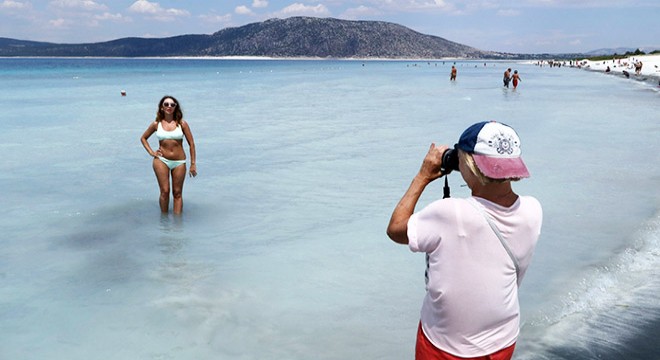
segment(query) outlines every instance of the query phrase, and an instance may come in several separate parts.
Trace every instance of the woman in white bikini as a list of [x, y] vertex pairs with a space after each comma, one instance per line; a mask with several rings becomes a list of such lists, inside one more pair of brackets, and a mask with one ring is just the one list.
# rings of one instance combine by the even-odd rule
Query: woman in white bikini
[[[196, 166], [196, 154], [193, 136], [188, 123], [184, 120], [181, 108], [177, 100], [171, 96], [164, 96], [159, 102], [156, 119], [148, 127], [141, 137], [142, 145], [153, 158], [153, 167], [158, 183], [160, 191], [159, 203], [162, 212], [166, 214], [169, 210], [170, 188], [170, 175], [171, 177], [171, 189], [173, 200], [173, 214], [180, 214], [183, 208], [182, 191], [186, 173], [186, 155], [182, 145], [184, 136], [189, 146], [190, 156], [190, 176], [195, 177], [197, 173]], [[155, 152], [149, 144], [148, 139], [155, 132], [159, 142], [159, 147]]]

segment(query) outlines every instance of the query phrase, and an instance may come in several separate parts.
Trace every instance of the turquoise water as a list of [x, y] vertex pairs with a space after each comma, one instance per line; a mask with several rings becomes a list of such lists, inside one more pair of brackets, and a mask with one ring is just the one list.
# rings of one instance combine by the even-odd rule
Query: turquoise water
[[[495, 118], [518, 129], [532, 177], [516, 185], [518, 192], [537, 196], [545, 208], [543, 235], [521, 289], [523, 321], [516, 359], [604, 359], [622, 353], [646, 360], [659, 351], [638, 346], [658, 323], [659, 258], [659, 158], [658, 91], [644, 84], [568, 68], [540, 68], [532, 65], [495, 62], [457, 62], [458, 81], [449, 83], [450, 62], [302, 61], [148, 59], [0, 59], [3, 119], [1, 198], [5, 216], [0, 219], [0, 358], [78, 359], [101, 358], [162, 359], [413, 359], [415, 333], [424, 290], [424, 258], [388, 240], [384, 231], [394, 206], [407, 187], [431, 142], [453, 144], [467, 125]], [[183, 217], [161, 216], [157, 204], [158, 191], [149, 158], [138, 139], [154, 116], [157, 102], [165, 93], [177, 96], [196, 139], [199, 177], [185, 181]], [[507, 66], [520, 70], [522, 82], [517, 90], [501, 88], [501, 74]], [[420, 206], [442, 196], [441, 184], [433, 184], [423, 196]], [[458, 175], [451, 174], [452, 196], [468, 195]]]

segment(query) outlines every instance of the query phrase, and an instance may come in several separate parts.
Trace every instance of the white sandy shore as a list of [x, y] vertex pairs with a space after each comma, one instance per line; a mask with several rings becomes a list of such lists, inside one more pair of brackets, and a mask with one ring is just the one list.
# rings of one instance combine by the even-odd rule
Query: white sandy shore
[[[608, 67], [610, 69], [609, 73], [616, 75], [620, 75], [625, 76], [624, 71], [628, 73], [630, 78], [633, 79], [651, 82], [660, 86], [660, 55], [642, 55], [638, 56], [631, 56], [623, 59], [599, 61], [582, 60], [580, 63], [582, 67], [589, 70], [606, 72]], [[642, 62], [642, 68], [638, 75], [636, 73], [634, 64], [638, 62]]]

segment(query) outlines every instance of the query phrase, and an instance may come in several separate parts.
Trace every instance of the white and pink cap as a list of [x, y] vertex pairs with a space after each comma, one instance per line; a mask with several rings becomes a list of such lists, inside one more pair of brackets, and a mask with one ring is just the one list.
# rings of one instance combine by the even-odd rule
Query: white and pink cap
[[475, 124], [466, 129], [461, 136], [456, 147], [468, 153], [472, 154], [476, 164], [479, 169], [485, 176], [495, 179], [528, 178], [530, 174], [521, 157], [520, 140], [514, 129], [507, 125], [494, 121], [487, 121]]

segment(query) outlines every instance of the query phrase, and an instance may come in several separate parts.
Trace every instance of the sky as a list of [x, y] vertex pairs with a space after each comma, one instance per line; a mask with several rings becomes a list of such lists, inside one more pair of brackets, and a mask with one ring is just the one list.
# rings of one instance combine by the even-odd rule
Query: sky
[[433, 35], [483, 50], [517, 53], [564, 53], [585, 52], [605, 48], [640, 48], [647, 51], [660, 48], [660, 0], [0, 0], [0, 37], [60, 43], [83, 43], [107, 41], [127, 37], [160, 38], [188, 34], [210, 34], [228, 27], [236, 27], [273, 18], [287, 18], [293, 16], [329, 17], [350, 20], [373, 20], [393, 22], [425, 34]]

